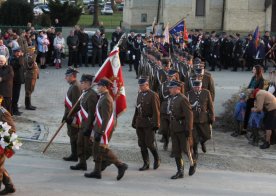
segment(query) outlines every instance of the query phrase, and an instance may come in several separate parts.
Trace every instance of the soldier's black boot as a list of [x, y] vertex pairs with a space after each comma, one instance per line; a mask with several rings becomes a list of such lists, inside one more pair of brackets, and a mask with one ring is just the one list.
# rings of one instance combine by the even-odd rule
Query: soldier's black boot
[[9, 175], [6, 170], [5, 172], [4, 170], [3, 175], [3, 183], [5, 186], [5, 187], [1, 192], [0, 190], [0, 195], [6, 195], [10, 193], [13, 193], [17, 190], [15, 189], [10, 177], [9, 176]]
[[164, 142], [163, 146], [163, 150], [167, 151], [168, 149], [169, 140], [167, 136], [164, 136], [165, 141]]
[[133, 71], [132, 70], [132, 64], [129, 64], [129, 72]]
[[73, 170], [81, 170], [86, 171], [87, 170], [87, 166], [86, 162], [81, 162], [79, 163], [74, 166], [70, 166], [70, 169]]
[[36, 110], [36, 107], [32, 106], [31, 103], [30, 97], [25, 97], [25, 108], [28, 110]]
[[124, 176], [125, 172], [128, 168], [128, 165], [124, 163], [119, 164], [121, 165], [117, 165], [115, 166], [119, 169], [118, 170], [117, 180], [119, 180]]
[[184, 176], [184, 164], [182, 158], [175, 158], [175, 160], [177, 167], [177, 173], [170, 178], [172, 179], [176, 179], [185, 177]]
[[194, 160], [194, 165], [191, 165], [189, 169], [189, 176], [191, 176], [195, 173], [197, 164], [196, 163]]
[[107, 167], [111, 165], [112, 164], [108, 161], [102, 161], [101, 170], [102, 171], [104, 171]]
[[102, 165], [101, 161], [95, 161], [95, 167], [93, 172], [89, 173], [85, 173], [84, 176], [88, 178], [92, 178], [101, 179], [101, 163]]
[[75, 143], [71, 143], [71, 152], [72, 154], [71, 155], [67, 157], [63, 157], [63, 160], [66, 161], [70, 161], [77, 162], [78, 161], [77, 152], [77, 144]]
[[141, 151], [141, 152], [144, 163], [144, 164], [140, 169], [139, 167], [139, 171], [142, 171], [150, 169], [149, 168], [149, 157], [148, 150], [145, 150]]
[[155, 148], [154, 150], [151, 150], [151, 152], [154, 158], [154, 162], [153, 169], [157, 169], [160, 165], [160, 160], [158, 152]]
[[266, 149], [270, 147], [270, 146], [269, 142], [265, 141], [261, 146], [260, 144], [260, 149]]
[[193, 149], [193, 159], [196, 161], [198, 158], [198, 148], [197, 144], [194, 144]]
[[205, 142], [201, 142], [201, 143], [202, 150], [205, 154], [207, 151], [206, 147]]

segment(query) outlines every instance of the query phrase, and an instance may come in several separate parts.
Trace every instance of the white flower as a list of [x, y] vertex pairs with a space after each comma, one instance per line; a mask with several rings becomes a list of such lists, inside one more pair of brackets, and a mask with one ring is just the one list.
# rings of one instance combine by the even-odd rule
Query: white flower
[[9, 144], [4, 141], [4, 138], [1, 138], [0, 141], [0, 145], [4, 150], [5, 148], [5, 147], [9, 145]]
[[10, 133], [9, 132], [5, 130], [4, 132], [0, 132], [1, 139], [2, 138], [6, 136], [10, 136]]
[[12, 150], [13, 149], [19, 150], [19, 149], [22, 145], [22, 144], [19, 140], [16, 140], [14, 141], [13, 142]]
[[16, 140], [17, 140], [18, 136], [14, 133], [13, 132], [10, 138], [11, 143], [12, 142]]
[[2, 126], [5, 131], [9, 131], [11, 127], [12, 126], [8, 125], [5, 121], [4, 125], [3, 123]]

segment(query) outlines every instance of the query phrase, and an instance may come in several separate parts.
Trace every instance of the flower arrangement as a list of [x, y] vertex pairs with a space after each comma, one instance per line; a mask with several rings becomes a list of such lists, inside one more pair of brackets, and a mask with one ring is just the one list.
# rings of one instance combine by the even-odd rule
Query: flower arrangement
[[8, 158], [12, 157], [14, 154], [15, 153], [14, 150], [19, 150], [19, 149], [22, 145], [22, 144], [19, 140], [17, 135], [13, 132], [10, 131], [11, 127], [6, 122], [4, 123], [0, 121], [0, 155], [4, 155], [3, 154]]

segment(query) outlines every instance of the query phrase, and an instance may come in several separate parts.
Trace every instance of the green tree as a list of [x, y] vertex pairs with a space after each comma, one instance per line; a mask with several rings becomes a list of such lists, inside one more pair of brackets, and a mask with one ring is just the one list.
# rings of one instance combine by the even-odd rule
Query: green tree
[[48, 0], [48, 4], [50, 12], [50, 16], [52, 23], [53, 23], [56, 18], [59, 19], [61, 25], [64, 26], [74, 26], [78, 22], [81, 15], [82, 9], [82, 8], [83, 7], [68, 3], [70, 2], [68, 1], [62, 4], [60, 1], [61, 0]]
[[0, 22], [2, 25], [25, 26], [28, 22], [33, 21], [33, 9], [32, 5], [27, 2], [27, 0], [8, 0], [4, 2], [3, 2], [0, 8]]
[[98, 13], [99, 15], [99, 1], [98, 0], [94, 0], [94, 10], [93, 21], [92, 26], [94, 27], [98, 27], [99, 25], [99, 18]]

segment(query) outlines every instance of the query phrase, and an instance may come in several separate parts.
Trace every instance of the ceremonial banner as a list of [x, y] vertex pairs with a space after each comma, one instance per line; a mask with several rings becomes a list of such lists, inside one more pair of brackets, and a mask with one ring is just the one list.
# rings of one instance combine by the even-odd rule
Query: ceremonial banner
[[255, 47], [257, 48], [259, 46], [260, 38], [259, 26], [257, 26], [253, 35], [253, 39], [255, 42]]
[[183, 18], [179, 21], [173, 26], [169, 29], [170, 34], [173, 35], [180, 32], [183, 32], [183, 40], [187, 42], [188, 40], [188, 34], [186, 22], [184, 18]]
[[119, 49], [116, 45], [113, 50], [110, 53], [108, 57], [103, 64], [99, 70], [96, 74], [94, 80], [94, 82], [98, 82], [101, 78], [105, 77], [112, 81], [113, 85], [112, 90], [110, 93], [114, 100], [115, 112], [117, 118], [121, 113], [125, 111], [127, 107], [126, 100], [126, 96], [125, 92], [124, 81], [121, 64], [120, 65], [119, 53]]

